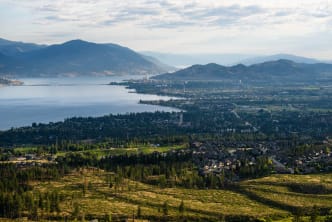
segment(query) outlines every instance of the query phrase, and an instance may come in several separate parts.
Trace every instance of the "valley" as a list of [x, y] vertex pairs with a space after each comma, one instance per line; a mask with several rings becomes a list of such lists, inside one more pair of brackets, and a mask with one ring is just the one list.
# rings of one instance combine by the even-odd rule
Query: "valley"
[[0, 0], [0, 222], [332, 222], [332, 0], [271, 0], [267, 1], [163, 0], [116, 1], [100, 0], [41, 0]]
[[[249, 65], [222, 66], [217, 64], [195, 65], [169, 73], [160, 70], [150, 63], [154, 62], [167, 69], [172, 67], [162, 65], [152, 58], [137, 55], [132, 51], [110, 44], [96, 44], [74, 39], [63, 44], [39, 47], [27, 52], [10, 51], [13, 57], [39, 58], [40, 65], [28, 68], [32, 63], [28, 62], [27, 68], [29, 76], [20, 87], [9, 86], [1, 89], [0, 102], [2, 115], [8, 127], [0, 132], [0, 221], [196, 221], [331, 221], [332, 215], [332, 152], [332, 110], [331, 63], [299, 63], [284, 59]], [[126, 56], [122, 57], [117, 50], [126, 51], [143, 67], [121, 65], [121, 61], [135, 65]], [[97, 56], [115, 53], [113, 57], [119, 59], [115, 67]], [[95, 78], [95, 74], [105, 75], [105, 67], [115, 69], [119, 76]], [[58, 78], [69, 70], [80, 78]], [[80, 57], [81, 53], [95, 52], [92, 57], [102, 63], [91, 62], [89, 56]], [[30, 116], [36, 119], [15, 125], [15, 121]], [[15, 83], [9, 80], [3, 80], [7, 86]], [[21, 75], [14, 64], [15, 75]], [[56, 67], [63, 63], [63, 70]], [[49, 69], [44, 73], [45, 63]], [[53, 119], [52, 114], [61, 115]]]
[[[119, 114], [100, 117], [77, 117], [49, 124], [34, 124], [29, 127], [15, 128], [0, 132], [1, 166], [4, 174], [13, 167], [18, 172], [17, 179], [28, 188], [20, 191], [17, 197], [7, 193], [3, 198], [12, 198], [21, 205], [13, 215], [1, 214], [8, 218], [28, 218], [32, 220], [80, 220], [121, 221], [125, 220], [152, 221], [310, 221], [314, 218], [321, 221], [329, 221], [331, 217], [331, 151], [332, 147], [331, 136], [331, 90], [328, 80], [325, 85], [305, 82], [299, 83], [290, 82], [282, 85], [278, 82], [232, 82], [204, 80], [157, 80], [153, 78], [110, 83], [114, 86], [120, 85], [143, 94], [152, 94], [180, 98], [167, 100], [141, 100], [139, 103], [177, 108], [183, 112], [166, 112]], [[53, 210], [44, 207], [50, 194], [56, 196]], [[32, 208], [24, 201], [27, 194], [35, 204]]]

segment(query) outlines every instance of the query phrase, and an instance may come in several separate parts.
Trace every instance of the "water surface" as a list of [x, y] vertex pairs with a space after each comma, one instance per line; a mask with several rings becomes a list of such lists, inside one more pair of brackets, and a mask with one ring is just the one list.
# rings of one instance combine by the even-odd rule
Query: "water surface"
[[24, 86], [10, 86], [0, 88], [0, 130], [4, 130], [13, 127], [28, 126], [35, 122], [38, 123], [44, 123], [60, 121], [70, 117], [102, 116], [112, 113], [112, 114], [136, 112], [176, 111], [176, 109], [158, 106], [139, 104], [139, 100], [167, 100], [171, 97], [139, 94], [130, 91], [123, 86], [106, 85], [112, 81], [119, 81], [130, 78], [122, 75], [121, 77], [70, 78], [40, 78], [20, 79], [24, 82]]

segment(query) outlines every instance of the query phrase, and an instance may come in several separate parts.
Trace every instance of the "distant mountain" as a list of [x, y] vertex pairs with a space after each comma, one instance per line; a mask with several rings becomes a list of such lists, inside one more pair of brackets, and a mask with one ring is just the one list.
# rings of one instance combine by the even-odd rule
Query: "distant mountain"
[[264, 56], [254, 57], [242, 60], [241, 59], [238, 63], [246, 65], [249, 65], [261, 63], [269, 61], [281, 60], [282, 59], [286, 60], [290, 60], [297, 63], [301, 63], [312, 64], [326, 62], [326, 61], [317, 60], [317, 59], [303, 57], [289, 54], [274, 54], [276, 55]]
[[0, 76], [1, 78], [1, 73], [5, 73], [10, 74], [10, 67], [11, 67], [17, 63], [16, 59], [9, 56], [5, 55], [4, 54], [0, 52]]
[[[8, 57], [4, 57], [4, 61], [0, 59], [1, 68], [0, 66], [0, 73], [3, 75], [10, 74], [13, 76], [68, 76], [91, 75], [136, 74], [156, 74], [166, 72], [168, 70], [144, 58], [144, 57], [130, 49], [116, 44], [99, 44], [78, 40], [72, 40], [62, 44], [52, 45], [38, 49], [18, 54], [16, 56]], [[9, 60], [12, 62], [5, 62]]]
[[195, 64], [199, 64], [214, 63], [225, 65], [230, 65], [237, 64], [237, 62], [255, 56], [253, 55], [237, 54], [233, 54], [229, 53], [221, 54], [216, 53], [212, 54], [203, 53], [199, 54], [187, 54], [165, 53], [161, 53], [157, 52], [145, 51], [146, 52], [141, 52], [141, 54], [149, 56], [156, 58], [163, 63], [179, 68], [185, 68]]
[[194, 65], [188, 68], [172, 73], [168, 73], [154, 77], [154, 79], [163, 80], [180, 80], [184, 81], [191, 80], [227, 80], [266, 81], [312, 81], [328, 79], [332, 80], [332, 64], [326, 64], [322, 63], [312, 64], [296, 63], [289, 60], [279, 60], [275, 61], [271, 61], [247, 66], [241, 64], [228, 67], [212, 63], [205, 65]]
[[12, 58], [8, 56], [3, 54], [3, 53], [0, 52], [0, 67], [3, 66], [12, 60]]
[[305, 63], [309, 64], [320, 63], [332, 63], [332, 61], [327, 61], [310, 58], [303, 57], [289, 54], [279, 54], [264, 56], [248, 54], [226, 53], [212, 53], [190, 54], [162, 53], [158, 52], [145, 51], [140, 53], [142, 54], [156, 58], [162, 62], [178, 68], [186, 68], [192, 65], [197, 64], [203, 64], [214, 63], [222, 65], [229, 66], [239, 64], [249, 65], [261, 63], [269, 61], [273, 61], [282, 59], [289, 60], [299, 63]]
[[142, 54], [140, 55], [144, 56], [142, 57], [149, 61], [155, 64], [164, 69], [170, 71], [168, 72], [177, 71], [178, 69], [178, 68], [168, 65], [155, 58], [156, 57], [149, 56]]
[[39, 45], [31, 43], [25, 43], [21, 42], [11, 41], [4, 39], [0, 38], [0, 53], [1, 53], [8, 56], [15, 56], [21, 53], [23, 53], [39, 49], [46, 47], [46, 45]]

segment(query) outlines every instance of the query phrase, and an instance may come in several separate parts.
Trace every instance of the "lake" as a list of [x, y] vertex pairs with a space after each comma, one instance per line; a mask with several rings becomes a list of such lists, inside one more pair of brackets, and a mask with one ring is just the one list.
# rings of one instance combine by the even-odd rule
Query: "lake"
[[164, 96], [138, 94], [129, 90], [123, 86], [105, 85], [111, 82], [117, 82], [131, 78], [142, 78], [142, 76], [118, 76], [116, 77], [52, 78], [39, 78], [19, 79], [24, 82], [24, 86], [16, 86], [0, 87], [0, 130], [10, 129], [12, 127], [29, 126], [33, 123], [44, 123], [62, 121], [67, 118], [74, 117], [102, 116], [109, 114], [122, 114], [134, 112], [176, 111], [178, 110], [168, 107], [164, 107], [151, 105], [139, 104], [139, 100], [168, 100], [172, 98]]

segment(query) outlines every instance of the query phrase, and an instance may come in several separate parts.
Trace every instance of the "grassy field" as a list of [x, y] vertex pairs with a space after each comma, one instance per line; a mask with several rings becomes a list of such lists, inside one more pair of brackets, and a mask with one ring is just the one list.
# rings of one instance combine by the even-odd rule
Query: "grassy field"
[[[171, 150], [183, 149], [187, 148], [188, 144], [178, 144], [180, 145], [166, 146], [158, 146], [142, 145], [137, 147], [123, 148], [116, 148], [100, 149], [96, 149], [80, 151], [72, 152], [75, 153], [89, 153], [95, 155], [99, 157], [111, 155], [118, 155], [133, 154], [142, 153], [146, 154], [154, 152], [167, 152]], [[58, 151], [57, 156], [64, 156], [64, 155], [69, 152], [59, 152]]]
[[18, 152], [23, 154], [32, 153], [33, 153], [37, 151], [38, 149], [38, 147], [18, 147], [13, 149], [15, 150], [13, 151]]
[[[136, 217], [139, 205], [141, 210], [141, 219], [159, 221], [161, 217], [167, 221], [179, 221], [186, 216], [191, 222], [196, 218], [201, 219], [195, 221], [221, 221], [225, 218], [236, 221], [237, 216], [247, 216], [244, 222], [252, 218], [258, 218], [263, 221], [276, 221], [283, 222], [292, 221], [291, 210], [296, 207], [311, 207], [316, 206], [324, 208], [332, 208], [332, 174], [308, 175], [275, 175], [258, 179], [245, 181], [231, 189], [219, 190], [199, 190], [176, 188], [163, 188], [128, 180], [124, 180], [121, 186], [117, 189], [109, 187], [108, 179], [113, 173], [91, 168], [78, 170], [56, 181], [34, 183], [34, 191], [46, 192], [57, 190], [62, 198], [60, 203], [61, 213], [52, 215], [59, 218], [71, 217], [76, 208], [79, 220], [83, 218], [99, 218], [101, 222], [105, 215], [115, 221], [119, 221], [125, 218]], [[312, 188], [313, 194], [307, 190], [298, 188], [299, 183], [303, 186]], [[184, 213], [179, 213], [179, 206], [183, 200], [185, 209]], [[168, 207], [168, 213], [166, 217], [163, 211], [165, 202]], [[303, 217], [305, 221], [309, 221], [309, 217]], [[87, 187], [84, 194], [83, 186]], [[45, 213], [39, 212], [41, 214], [46, 218]], [[320, 190], [323, 186], [324, 192]]]

